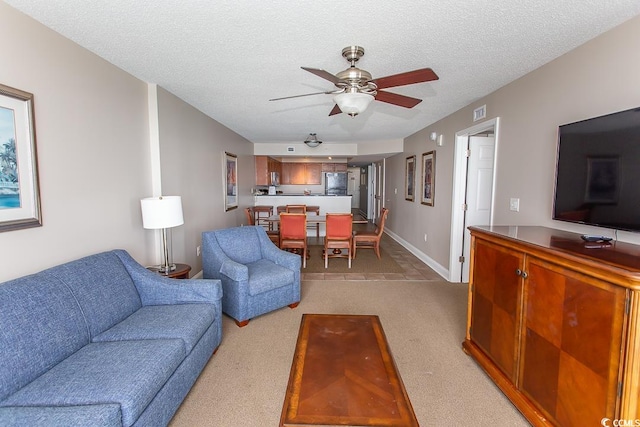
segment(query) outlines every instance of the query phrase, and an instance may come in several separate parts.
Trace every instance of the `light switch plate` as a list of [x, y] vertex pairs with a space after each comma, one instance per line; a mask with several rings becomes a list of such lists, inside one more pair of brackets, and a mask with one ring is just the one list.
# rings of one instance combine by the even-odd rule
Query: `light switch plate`
[[510, 210], [512, 211], [519, 212], [519, 198], [510, 198]]

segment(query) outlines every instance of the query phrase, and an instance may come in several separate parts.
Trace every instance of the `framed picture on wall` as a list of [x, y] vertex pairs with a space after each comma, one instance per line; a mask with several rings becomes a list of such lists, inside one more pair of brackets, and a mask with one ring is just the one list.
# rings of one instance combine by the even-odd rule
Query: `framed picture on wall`
[[405, 191], [405, 200], [414, 201], [415, 193], [415, 168], [416, 156], [414, 155], [406, 158]]
[[229, 211], [238, 207], [237, 182], [237, 155], [226, 152], [224, 153], [225, 187], [225, 211]]
[[0, 84], [0, 232], [42, 226], [39, 190], [34, 119], [33, 94]]
[[431, 151], [422, 154], [422, 184], [421, 203], [430, 206], [434, 206], [435, 180], [435, 165], [436, 151]]

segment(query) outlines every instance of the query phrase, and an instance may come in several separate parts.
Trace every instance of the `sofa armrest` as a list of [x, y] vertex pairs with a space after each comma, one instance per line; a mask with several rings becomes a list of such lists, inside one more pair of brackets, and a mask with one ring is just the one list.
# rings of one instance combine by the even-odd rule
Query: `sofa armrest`
[[247, 266], [234, 261], [228, 258], [221, 264], [220, 273], [237, 282], [248, 281], [249, 277], [248, 268]]
[[40, 427], [81, 425], [92, 426], [122, 426], [122, 417], [120, 405], [115, 403], [106, 403], [102, 404], [97, 404], [73, 406], [32, 406], [10, 407], [0, 407], [0, 421], [3, 426], [27, 426]]
[[[163, 277], [151, 278], [145, 278], [137, 277], [132, 276], [143, 306], [152, 305], [159, 305], [189, 303], [217, 303], [222, 297], [222, 292], [221, 281], [216, 279], [171, 279]], [[151, 274], [157, 276], [157, 273], [150, 272]]]
[[302, 259], [300, 255], [294, 254], [280, 249], [275, 247], [276, 252], [266, 258], [270, 260], [277, 264], [295, 271], [300, 271], [302, 263]]
[[116, 250], [116, 255], [120, 258], [131, 277], [141, 298], [142, 305], [158, 305], [188, 303], [217, 303], [222, 297], [222, 289], [220, 280], [212, 279], [170, 279], [148, 270], [135, 261], [126, 251]]
[[264, 231], [260, 230], [259, 236], [263, 258], [265, 258], [277, 264], [295, 271], [299, 271], [301, 268], [301, 256], [280, 249], [272, 243]]

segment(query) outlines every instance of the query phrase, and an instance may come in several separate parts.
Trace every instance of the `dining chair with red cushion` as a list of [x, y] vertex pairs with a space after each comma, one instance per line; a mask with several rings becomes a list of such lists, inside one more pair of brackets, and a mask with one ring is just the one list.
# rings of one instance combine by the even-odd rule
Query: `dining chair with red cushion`
[[306, 205], [302, 204], [298, 205], [286, 205], [286, 213], [306, 213], [307, 209]]
[[306, 214], [302, 213], [280, 213], [280, 243], [279, 247], [284, 250], [289, 249], [302, 250], [302, 260], [303, 268], [306, 267], [307, 252], [306, 219]]
[[[351, 268], [352, 246], [353, 238], [352, 234], [353, 222], [353, 215], [350, 213], [327, 213], [326, 218], [326, 233], [324, 247], [324, 256], [325, 268], [328, 268], [328, 258], [344, 257], [348, 258], [348, 267]], [[341, 249], [346, 249], [347, 253], [343, 254]]]

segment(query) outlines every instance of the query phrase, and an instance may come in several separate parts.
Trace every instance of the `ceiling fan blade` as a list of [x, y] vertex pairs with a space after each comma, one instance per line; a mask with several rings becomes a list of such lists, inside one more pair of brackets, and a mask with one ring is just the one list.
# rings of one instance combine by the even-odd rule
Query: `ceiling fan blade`
[[342, 112], [338, 105], [336, 104], [329, 114], [329, 116], [330, 116], [342, 113]]
[[376, 84], [378, 89], [382, 89], [425, 82], [431, 81], [440, 79], [431, 68], [425, 68], [417, 70], [371, 80]]
[[288, 99], [302, 97], [314, 95], [325, 94], [331, 94], [335, 92], [333, 91], [327, 91], [323, 92], [320, 92], [312, 93], [297, 95], [290, 96], [277, 98], [269, 99], [269, 101], [274, 101]]
[[330, 81], [335, 84], [341, 81], [340, 80], [337, 76], [336, 76], [324, 70], [306, 67], [301, 67], [302, 69], [318, 76], [329, 81]]
[[378, 101], [380, 101], [407, 108], [413, 108], [423, 100], [402, 95], [384, 91], [378, 90], [375, 99]]

